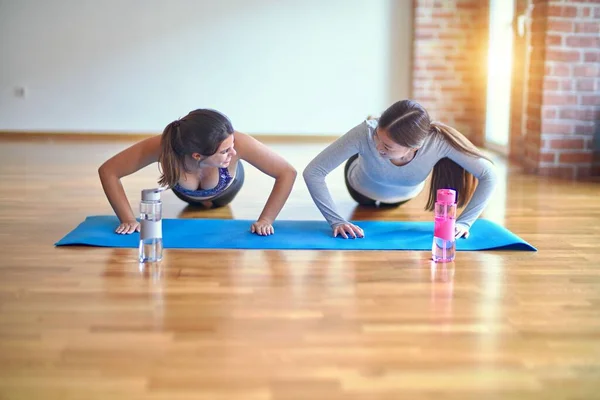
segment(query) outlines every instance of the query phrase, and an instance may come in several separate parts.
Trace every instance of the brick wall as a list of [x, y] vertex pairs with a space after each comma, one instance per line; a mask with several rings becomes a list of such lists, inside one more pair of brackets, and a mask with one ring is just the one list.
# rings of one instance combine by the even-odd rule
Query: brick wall
[[[511, 94], [511, 125], [509, 157], [520, 161], [526, 171], [537, 174], [574, 178], [586, 177], [592, 174], [600, 175], [600, 0], [515, 0], [516, 6], [515, 15], [523, 14], [532, 5], [526, 38], [515, 37], [513, 75]], [[423, 104], [430, 112], [431, 116], [456, 127], [478, 145], [482, 145], [485, 128], [485, 76], [488, 33], [488, 0], [414, 0], [415, 25], [413, 85], [413, 98]]]
[[[524, 93], [523, 101], [513, 97], [512, 106], [511, 159], [521, 159], [526, 171], [534, 174], [572, 178], [583, 178], [596, 174], [600, 175], [600, 150], [595, 150], [600, 144], [600, 140], [594, 137], [600, 134], [600, 0], [533, 0], [529, 30], [529, 36], [526, 41], [517, 39], [515, 49], [515, 76], [513, 80], [513, 96]], [[525, 12], [528, 0], [517, 0], [517, 13]], [[595, 154], [598, 159], [598, 166], [594, 168]], [[519, 77], [525, 63], [525, 74]], [[527, 59], [527, 47], [531, 52]]]
[[415, 19], [414, 28], [414, 57], [412, 98], [422, 104], [429, 112], [431, 117], [454, 127], [463, 133], [478, 145], [482, 145], [485, 129], [485, 114], [486, 58], [488, 22], [488, 10], [487, 1], [477, 0], [414, 0]]
[[594, 136], [600, 127], [598, 123], [600, 118], [600, 1], [570, 0], [548, 0], [545, 9], [547, 15], [545, 43], [546, 49], [543, 80], [543, 92], [541, 112], [541, 140], [539, 164], [536, 172], [543, 175], [552, 175], [573, 178], [585, 177], [591, 175], [594, 152]]

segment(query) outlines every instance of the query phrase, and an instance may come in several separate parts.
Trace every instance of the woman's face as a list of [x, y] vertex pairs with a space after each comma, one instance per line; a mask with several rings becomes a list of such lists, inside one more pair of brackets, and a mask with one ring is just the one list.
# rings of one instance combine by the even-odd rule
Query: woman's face
[[386, 159], [394, 160], [403, 159], [411, 159], [413, 152], [414, 154], [415, 149], [407, 147], [402, 146], [394, 142], [391, 138], [386, 130], [378, 127], [374, 132], [373, 136], [377, 151], [379, 152], [380, 156]]
[[205, 167], [209, 167], [224, 168], [228, 167], [231, 161], [233, 156], [237, 154], [234, 148], [234, 136], [235, 135], [231, 134], [223, 141], [217, 150], [214, 154], [208, 157], [202, 156], [197, 153], [192, 154], [192, 156], [195, 160], [199, 162], [199, 166]]

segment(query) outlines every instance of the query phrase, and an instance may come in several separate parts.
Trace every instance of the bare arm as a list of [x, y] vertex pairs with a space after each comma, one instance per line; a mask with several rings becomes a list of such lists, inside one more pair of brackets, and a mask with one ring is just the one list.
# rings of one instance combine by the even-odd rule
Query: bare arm
[[239, 132], [235, 132], [235, 148], [238, 153], [239, 158], [246, 161], [264, 173], [276, 179], [275, 183], [262, 212], [257, 221], [265, 221], [268, 225], [272, 224], [282, 209], [290, 194], [297, 175], [297, 170], [282, 157], [257, 140], [248, 135]]
[[[156, 136], [144, 140], [133, 145], [117, 154], [105, 162], [99, 167], [98, 171], [102, 186], [110, 204], [121, 223], [128, 223], [135, 222], [135, 216], [132, 210], [121, 183], [121, 178], [131, 174], [154, 162], [158, 161], [160, 153], [160, 146], [161, 136]], [[121, 232], [124, 233], [130, 233], [134, 230], [130, 232]]]

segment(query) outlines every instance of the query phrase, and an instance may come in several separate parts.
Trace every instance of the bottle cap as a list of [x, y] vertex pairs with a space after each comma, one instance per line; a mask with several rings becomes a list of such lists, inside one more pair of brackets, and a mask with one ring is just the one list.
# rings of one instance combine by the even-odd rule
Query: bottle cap
[[436, 202], [446, 204], [454, 204], [456, 201], [456, 191], [452, 189], [438, 189], [437, 191]]
[[146, 189], [142, 190], [142, 194], [141, 195], [142, 201], [159, 201], [160, 199], [160, 193], [166, 189], [164, 188], [154, 188], [152, 189]]

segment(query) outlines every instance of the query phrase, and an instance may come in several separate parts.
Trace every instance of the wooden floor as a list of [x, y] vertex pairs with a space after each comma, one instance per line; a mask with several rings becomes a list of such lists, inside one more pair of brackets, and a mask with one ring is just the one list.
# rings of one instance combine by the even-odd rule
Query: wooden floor
[[[445, 267], [431, 265], [428, 252], [246, 251], [167, 251], [161, 266], [150, 269], [139, 268], [134, 249], [56, 248], [52, 245], [88, 215], [112, 213], [95, 172], [102, 161], [129, 144], [125, 142], [30, 141], [0, 140], [0, 232], [3, 252], [0, 261], [0, 399], [244, 399], [501, 399], [599, 399], [600, 391], [600, 184], [566, 182], [526, 176], [497, 159], [502, 182], [484, 217], [500, 222], [538, 248], [539, 252], [460, 252], [455, 263]], [[165, 193], [165, 217], [251, 219], [258, 216], [273, 181], [248, 166], [247, 184], [229, 209], [191, 213], [171, 192]], [[425, 194], [400, 209], [367, 212], [356, 208], [344, 188], [340, 167], [328, 180], [342, 213], [356, 219], [431, 220], [423, 209]], [[282, 215], [281, 219], [321, 219], [300, 176]], [[301, 170], [325, 144], [272, 146]], [[123, 180], [135, 210], [141, 189], [155, 184], [158, 170], [155, 165]]]

